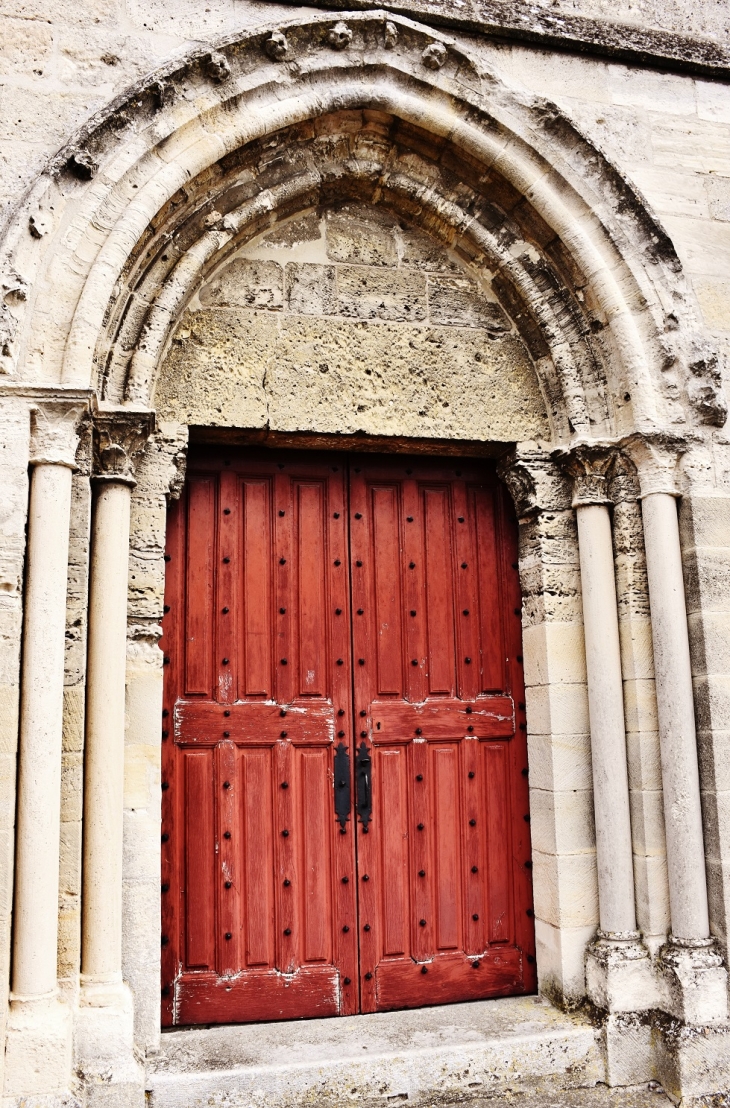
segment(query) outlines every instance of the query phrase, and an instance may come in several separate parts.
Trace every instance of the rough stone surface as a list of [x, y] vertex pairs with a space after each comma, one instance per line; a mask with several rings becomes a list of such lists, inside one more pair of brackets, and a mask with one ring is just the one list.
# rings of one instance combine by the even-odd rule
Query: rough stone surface
[[366, 210], [344, 208], [315, 219], [309, 215], [253, 242], [206, 281], [197, 294], [201, 308], [190, 307], [177, 329], [154, 396], [161, 417], [190, 424], [381, 435], [506, 441], [546, 437], [548, 430], [543, 401], [530, 359], [499, 305], [479, 292], [474, 280], [443, 250], [408, 228], [407, 249], [402, 229], [393, 219], [369, 217]]
[[[134, 1005], [134, 1051], [146, 1060], [150, 1104], [340, 1103], [393, 1101], [600, 1108], [667, 1104], [658, 1079], [684, 1108], [721, 1108], [730, 1093], [729, 1028], [697, 1029], [657, 1011], [612, 1022], [596, 1011], [569, 1017], [533, 999], [310, 1025], [159, 1034], [160, 650], [167, 499], [181, 491], [188, 435], [258, 432], [274, 441], [345, 435], [386, 446], [500, 452], [518, 443], [502, 470], [518, 509], [538, 974], [542, 995], [571, 1010], [585, 998], [585, 955], [598, 921], [591, 751], [577, 538], [571, 493], [549, 453], [579, 437], [615, 440], [647, 426], [685, 439], [678, 484], [712, 935], [726, 957], [730, 909], [730, 440], [722, 421], [730, 372], [730, 26], [727, 3], [681, 0], [397, 1], [385, 14], [359, 15], [367, 0], [316, 0], [312, 8], [250, 0], [18, 0], [0, 2], [0, 203], [5, 219], [0, 256], [0, 1033], [4, 1035], [10, 975], [18, 718], [31, 409], [43, 398], [78, 384], [86, 401], [155, 403], [158, 426], [138, 464], [131, 513], [124, 802], [123, 971]], [[626, 726], [637, 918], [657, 982], [670, 920], [651, 613], [636, 475], [627, 464], [610, 483]], [[66, 1012], [78, 1009], [86, 636], [91, 488], [88, 435], [76, 458], [69, 553], [62, 756], [58, 978]], [[144, 1081], [85, 1083], [68, 1063], [38, 1104], [141, 1105]], [[3, 1108], [27, 1104], [23, 1050], [14, 1032]], [[46, 1038], [30, 1035], [41, 1086]], [[716, 1008], [723, 1009], [724, 973], [715, 967]]]

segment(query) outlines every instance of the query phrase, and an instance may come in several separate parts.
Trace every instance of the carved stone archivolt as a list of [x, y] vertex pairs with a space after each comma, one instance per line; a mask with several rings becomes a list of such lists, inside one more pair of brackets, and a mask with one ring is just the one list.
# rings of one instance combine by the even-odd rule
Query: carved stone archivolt
[[135, 459], [144, 449], [148, 439], [154, 428], [154, 412], [144, 409], [126, 408], [96, 410], [94, 416], [94, 480], [111, 481], [132, 485], [136, 484], [134, 471]]

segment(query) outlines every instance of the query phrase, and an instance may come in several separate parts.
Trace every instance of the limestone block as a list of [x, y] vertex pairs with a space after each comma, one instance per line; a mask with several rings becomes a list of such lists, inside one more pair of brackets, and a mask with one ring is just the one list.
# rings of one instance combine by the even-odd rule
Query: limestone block
[[15, 73], [28, 73], [28, 69], [37, 70], [43, 68], [50, 63], [53, 44], [52, 30], [48, 24], [36, 20], [18, 19], [0, 13], [0, 32], [2, 36], [3, 48], [0, 58], [0, 75], [4, 76]]
[[595, 850], [595, 833], [593, 807], [593, 794], [591, 790], [549, 791], [538, 789], [531, 782], [530, 797], [531, 835], [533, 849], [544, 853], [558, 855]]
[[589, 732], [587, 691], [586, 686], [578, 684], [552, 684], [548, 686], [533, 686], [526, 689], [527, 716], [530, 729], [541, 734], [557, 733], [582, 735]]
[[159, 879], [160, 857], [160, 804], [158, 791], [156, 803], [149, 802], [145, 809], [124, 809], [124, 843], [123, 848], [124, 866], [123, 871], [125, 879], [130, 882], [149, 881], [154, 877]]
[[628, 771], [630, 788], [635, 791], [648, 790], [661, 791], [662, 784], [659, 738], [657, 731], [628, 731], [626, 736]]
[[715, 727], [710, 731], [698, 730], [697, 736], [701, 785], [705, 791], [730, 792], [730, 730]]
[[709, 203], [709, 212], [712, 218], [726, 222], [730, 222], [730, 178], [711, 176], [704, 179], [704, 183]]
[[147, 881], [124, 882], [122, 894], [123, 932], [122, 966], [124, 977], [132, 991], [134, 999], [135, 1040], [149, 1051], [158, 1048], [160, 1033], [160, 889], [159, 871], [154, 879]]
[[650, 112], [674, 117], [695, 115], [696, 111], [694, 84], [681, 75], [643, 70], [618, 64], [610, 64], [608, 68], [611, 97], [614, 103], [641, 108]]
[[723, 123], [730, 124], [730, 98], [727, 87], [723, 84], [717, 84], [711, 81], [696, 78], [694, 82], [697, 105], [697, 114], [700, 119]]
[[656, 212], [700, 218], [709, 218], [711, 214], [705, 182], [693, 172], [676, 172], [666, 167], [659, 168], [641, 165], [632, 169], [632, 177]]
[[452, 272], [460, 270], [461, 266], [433, 238], [417, 229], [406, 226], [396, 227], [396, 234], [401, 262], [402, 265], [416, 267], [421, 271], [430, 272]]
[[692, 282], [705, 325], [711, 328], [730, 331], [730, 282], [717, 279], [705, 279], [696, 277]]
[[573, 97], [563, 99], [568, 115], [577, 122], [585, 134], [616, 162], [632, 169], [646, 165], [651, 161], [651, 124], [644, 110], [626, 106], [576, 101]]
[[68, 1088], [71, 1071], [72, 1053], [72, 1034], [71, 1013], [68, 1005], [56, 999], [44, 1000], [35, 1003], [17, 1004], [12, 1007], [8, 1018], [5, 1063], [4, 1096], [23, 1098], [60, 1093]]
[[634, 618], [628, 620], [620, 620], [619, 626], [622, 672], [625, 679], [637, 679], [650, 680], [654, 679], [653, 647], [651, 624], [648, 619], [642, 620]]
[[727, 955], [727, 946], [730, 935], [730, 863], [708, 858], [706, 862], [707, 870], [708, 896], [712, 931], [723, 943]]
[[708, 855], [716, 859], [725, 859], [730, 857], [730, 792], [703, 792], [703, 823], [705, 838], [705, 848]]
[[650, 732], [658, 730], [655, 684], [653, 680], [626, 680], [624, 684], [624, 706], [626, 729], [632, 732], [646, 731]]
[[666, 857], [663, 853], [648, 857], [634, 854], [635, 896], [636, 900], [637, 924], [642, 933], [644, 941], [654, 955], [663, 943], [670, 929], [671, 921], [669, 899], [669, 890]]
[[606, 1057], [607, 1083], [610, 1087], [617, 1087], [642, 1084], [656, 1077], [652, 1030], [650, 1020], [641, 1014], [623, 1012], [608, 1016], [603, 1029], [604, 1046]]
[[592, 774], [590, 744], [590, 737], [586, 734], [571, 735], [549, 734], [536, 734], [528, 731], [528, 757], [531, 787], [542, 790], [592, 790]]
[[325, 220], [327, 248], [327, 255], [333, 261], [370, 266], [397, 266], [398, 260], [395, 233], [396, 220], [389, 213], [370, 210], [366, 213], [355, 206], [346, 206], [336, 211], [328, 211]]
[[[307, 429], [316, 431], [509, 440], [541, 435], [545, 423], [544, 407], [532, 368], [521, 345], [510, 334], [491, 341], [483, 330], [360, 323], [285, 315], [277, 322], [274, 313], [247, 312], [241, 308], [189, 313], [183, 319], [157, 385], [155, 403], [162, 417], [202, 424], [254, 427], [268, 426], [277, 430]], [[361, 271], [384, 281], [390, 272], [372, 267]], [[507, 378], [511, 389], [502, 387]]]
[[40, 134], [49, 147], [60, 145], [73, 129], [74, 124], [91, 113], [96, 104], [95, 96], [88, 92], [62, 92], [55, 89], [52, 97], [53, 111], [49, 113], [49, 98], [42, 94], [42, 87], [24, 87], [6, 83], [0, 89], [0, 143], [5, 140], [35, 143]]
[[533, 850], [533, 883], [536, 917], [556, 927], [576, 928], [592, 926], [596, 928], [598, 921], [598, 895], [595, 852], [590, 851], [580, 854], [553, 855]]
[[64, 753], [62, 760], [61, 798], [61, 821], [70, 823], [81, 819], [83, 808], [83, 756], [79, 751], [70, 753]]
[[[10, 919], [13, 892], [12, 885], [14, 858], [15, 852], [14, 829], [11, 825], [9, 829], [0, 831], [0, 862], [2, 866], [0, 873], [3, 879], [0, 883], [0, 926], [5, 927]], [[0, 967], [7, 964], [7, 943], [0, 950]], [[0, 981], [4, 980], [0, 976]]]
[[22, 622], [22, 610], [21, 599], [19, 594], [9, 596], [0, 594], [0, 649], [0, 667], [0, 687], [7, 688], [17, 684], [19, 679], [20, 657], [20, 642]]
[[700, 611], [730, 612], [730, 563], [725, 549], [706, 546], [687, 551], [683, 554], [687, 607], [689, 612]]
[[126, 745], [125, 752], [124, 787], [124, 799], [125, 807], [133, 809], [146, 806], [149, 800], [150, 793], [154, 784], [159, 782], [159, 744], [146, 746], [141, 743], [135, 743]]
[[77, 0], [17, 0], [1, 0], [0, 12], [26, 19], [39, 19], [49, 23], [75, 24], [81, 27], [87, 26], [91, 20], [97, 20], [101, 24], [111, 24], [119, 12], [115, 0]]
[[286, 298], [289, 312], [316, 315], [324, 314], [329, 315], [337, 311], [336, 270], [334, 266], [291, 262], [286, 265]]
[[63, 753], [77, 753], [83, 750], [84, 736], [85, 688], [82, 684], [81, 685], [66, 686], [63, 691]]
[[562, 562], [537, 564], [523, 563], [521, 558], [521, 582], [523, 590], [523, 621], [524, 629], [534, 624], [547, 623], [579, 623], [582, 627], [582, 604], [580, 588], [580, 572], [578, 566]]
[[205, 307], [245, 307], [258, 309], [281, 310], [284, 300], [284, 283], [282, 267], [274, 261], [252, 260], [245, 258], [237, 258], [220, 269], [215, 274], [201, 289], [199, 295], [200, 303]]
[[666, 847], [663, 802], [662, 792], [657, 791], [638, 791], [630, 790], [631, 823], [633, 847], [636, 854], [653, 855], [664, 855]]
[[688, 623], [693, 676], [698, 677], [704, 675], [730, 673], [730, 612], [710, 612], [693, 612], [688, 618]]
[[582, 622], [544, 622], [536, 625], [525, 627], [523, 631], [523, 647], [525, 682], [527, 686], [555, 684], [586, 683], [585, 647]]
[[15, 806], [16, 760], [15, 756], [9, 753], [2, 753], [0, 757], [0, 812], [6, 813], [6, 824], [12, 826], [12, 816]]
[[727, 1028], [706, 1028], [680, 1027], [669, 1024], [665, 1033], [655, 1037], [656, 1074], [663, 1087], [675, 1101], [690, 1106], [711, 1103], [709, 1099], [714, 1093], [719, 1099], [727, 1096], [727, 1076], [730, 1071], [730, 1035]]
[[[652, 120], [651, 143], [654, 164], [675, 170], [682, 169], [708, 174], [728, 175], [730, 170], [730, 150], [728, 143], [730, 128], [724, 124], [702, 121], [697, 119], [677, 120], [659, 115]], [[670, 223], [669, 229], [673, 238], [681, 224], [681, 220], [665, 217]], [[690, 227], [685, 225], [685, 237], [679, 241], [684, 245], [690, 241]], [[691, 224], [700, 222], [692, 219]]]
[[609, 70], [605, 62], [601, 60], [589, 68], [582, 64], [580, 57], [561, 57], [559, 63], [550, 51], [524, 51], [518, 45], [510, 51], [509, 74], [531, 88], [538, 88], [546, 95], [559, 99], [566, 98], [567, 93], [581, 101], [595, 101], [597, 109], [603, 104], [611, 105]]
[[570, 1005], [581, 1003], [585, 995], [585, 956], [587, 945], [595, 936], [596, 924], [579, 927], [557, 927], [536, 917], [535, 923], [536, 953], [540, 992], [559, 1003]]
[[61, 825], [60, 894], [64, 897], [74, 897], [80, 895], [81, 885], [81, 851], [82, 829], [81, 821], [64, 821]]
[[429, 276], [428, 283], [428, 308], [429, 318], [432, 323], [441, 325], [481, 327], [494, 332], [502, 332], [510, 329], [510, 324], [499, 304], [486, 299], [471, 280], [464, 276], [439, 276]]
[[337, 270], [337, 313], [345, 317], [361, 319], [378, 319], [386, 321], [416, 322], [425, 320], [427, 314], [426, 281], [423, 275], [413, 270], [382, 271], [373, 267], [339, 266]]
[[693, 679], [694, 696], [697, 725], [700, 730], [709, 730], [716, 726], [723, 728], [730, 719], [730, 675], [709, 675]]
[[679, 514], [680, 530], [683, 547], [709, 547], [726, 548], [730, 547], [730, 496], [719, 495], [705, 496], [694, 494], [682, 498]]
[[19, 689], [17, 685], [0, 685], [0, 756], [10, 756], [14, 759], [17, 751], [18, 733]]
[[[673, 239], [684, 266], [689, 273], [725, 279], [730, 269], [730, 226], [714, 221], [665, 216], [667, 228]], [[716, 171], [730, 173], [730, 152], [724, 161], [725, 169]], [[723, 143], [730, 144], [730, 127], [722, 137]], [[724, 148], [730, 151], [730, 145]]]

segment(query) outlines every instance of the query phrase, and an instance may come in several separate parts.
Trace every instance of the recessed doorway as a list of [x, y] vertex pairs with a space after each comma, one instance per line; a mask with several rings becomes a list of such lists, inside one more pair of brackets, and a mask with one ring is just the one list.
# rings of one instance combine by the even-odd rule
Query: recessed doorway
[[488, 460], [199, 447], [190, 456], [185, 491], [169, 512], [164, 633], [162, 956], [163, 1024], [235, 1023], [370, 1012], [532, 992], [536, 988], [516, 523], [507, 494]]

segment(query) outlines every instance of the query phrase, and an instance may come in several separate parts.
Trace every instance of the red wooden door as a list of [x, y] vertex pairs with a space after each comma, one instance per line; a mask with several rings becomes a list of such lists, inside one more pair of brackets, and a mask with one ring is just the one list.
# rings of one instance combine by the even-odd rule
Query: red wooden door
[[516, 567], [516, 527], [505, 492], [484, 464], [471, 461], [360, 458], [352, 461], [350, 489], [355, 711], [360, 743], [371, 751], [372, 820], [365, 835], [358, 827], [361, 1000], [362, 1011], [409, 1007], [533, 991], [536, 985], [532, 915], [521, 638], [521, 599]]
[[191, 457], [184, 498], [171, 508], [168, 528], [163, 743], [163, 1023], [241, 1022], [350, 1013], [528, 992], [535, 989], [523, 696], [515, 525], [507, 498], [489, 467], [481, 463], [209, 449]]
[[208, 451], [191, 460], [184, 496], [169, 512], [164, 650], [166, 667], [163, 744], [163, 1023], [237, 1022], [350, 1013], [357, 1010], [357, 940], [352, 821], [342, 830], [333, 818], [332, 764], [335, 739], [350, 735], [351, 700], [346, 473], [341, 459]]

